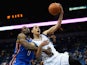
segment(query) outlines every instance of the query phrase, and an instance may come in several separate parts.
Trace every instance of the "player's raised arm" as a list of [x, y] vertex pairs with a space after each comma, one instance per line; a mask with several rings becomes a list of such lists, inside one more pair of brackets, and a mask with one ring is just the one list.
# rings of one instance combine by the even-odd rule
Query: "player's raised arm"
[[61, 4], [58, 3], [60, 7], [61, 11], [56, 25], [53, 26], [47, 30], [46, 30], [42, 33], [46, 35], [48, 34], [52, 34], [53, 33], [61, 27], [61, 23], [63, 18], [63, 12], [64, 14], [63, 9], [61, 5]]

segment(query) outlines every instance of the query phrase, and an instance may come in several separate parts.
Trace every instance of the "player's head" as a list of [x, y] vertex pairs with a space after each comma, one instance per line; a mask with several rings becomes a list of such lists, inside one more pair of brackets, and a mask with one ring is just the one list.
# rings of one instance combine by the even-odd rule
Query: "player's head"
[[41, 31], [39, 26], [35, 25], [34, 27], [33, 25], [32, 32], [33, 34], [38, 35], [39, 35]]
[[22, 31], [25, 35], [26, 34], [30, 33], [30, 31], [28, 27], [24, 26], [23, 28], [22, 26]]

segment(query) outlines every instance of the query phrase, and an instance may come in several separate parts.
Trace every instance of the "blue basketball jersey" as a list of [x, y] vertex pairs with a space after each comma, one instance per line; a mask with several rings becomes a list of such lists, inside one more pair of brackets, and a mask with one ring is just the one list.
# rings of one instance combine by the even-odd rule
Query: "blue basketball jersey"
[[[34, 52], [29, 50], [25, 50], [27, 49], [23, 46], [17, 43], [16, 42], [16, 47], [14, 53], [16, 53], [16, 59], [26, 61], [24, 62], [28, 62], [34, 58]], [[25, 39], [29, 42], [33, 41], [31, 40], [33, 39], [27, 39], [29, 38]]]

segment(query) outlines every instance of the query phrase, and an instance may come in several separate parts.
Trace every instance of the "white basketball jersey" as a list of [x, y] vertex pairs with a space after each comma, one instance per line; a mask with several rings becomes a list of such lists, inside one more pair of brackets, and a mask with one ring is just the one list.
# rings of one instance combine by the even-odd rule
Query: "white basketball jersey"
[[33, 40], [33, 43], [34, 41], [37, 46], [38, 46], [44, 41], [48, 40], [49, 42], [50, 43], [42, 48], [44, 49], [48, 49], [46, 48], [50, 47], [53, 54], [53, 55], [54, 56], [50, 57], [46, 54], [43, 52], [42, 52], [41, 56], [42, 54], [42, 60], [44, 63], [44, 65], [69, 65], [68, 59], [69, 57], [68, 53], [60, 53], [57, 51], [56, 50], [53, 45], [53, 43], [48, 39], [49, 38], [42, 34], [40, 35], [42, 39], [40, 40]]

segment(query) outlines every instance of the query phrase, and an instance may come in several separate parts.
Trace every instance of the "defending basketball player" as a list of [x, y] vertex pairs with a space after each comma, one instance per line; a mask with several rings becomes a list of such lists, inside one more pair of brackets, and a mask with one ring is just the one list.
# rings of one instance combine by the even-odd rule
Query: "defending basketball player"
[[[19, 33], [17, 38], [15, 51], [13, 55], [13, 57], [10, 63], [8, 64], [11, 65], [31, 65], [31, 60], [35, 59], [34, 58], [34, 51], [37, 51], [38, 49], [32, 41], [32, 40], [29, 35], [30, 30], [26, 27], [23, 27], [21, 33]], [[45, 41], [38, 47], [42, 48], [43, 46], [49, 44], [47, 43], [49, 42]], [[46, 52], [47, 54], [50, 52], [48, 52], [44, 49], [43, 48], [43, 52]]]
[[[68, 52], [62, 53], [60, 53], [57, 51], [56, 50], [53, 45], [53, 44], [46, 35], [51, 34], [53, 33], [61, 27], [61, 23], [63, 18], [63, 9], [61, 5], [61, 4], [58, 3], [60, 7], [61, 10], [60, 13], [58, 20], [56, 25], [53, 26], [47, 30], [44, 31], [43, 34], [40, 33], [41, 31], [39, 27], [40, 26], [35, 26], [32, 28], [33, 38], [33, 42], [35, 42], [37, 46], [41, 46], [40, 45], [43, 41], [48, 40], [49, 44], [41, 48], [46, 49], [48, 49], [48, 47], [53, 54], [52, 56], [49, 56], [43, 52], [41, 53], [42, 57], [42, 62], [43, 60], [44, 65], [82, 65], [80, 63], [76, 61], [70, 60], [71, 58], [69, 56]], [[39, 55], [40, 50], [41, 51], [39, 47], [38, 55]], [[38, 57], [39, 57], [40, 56], [38, 56]]]

